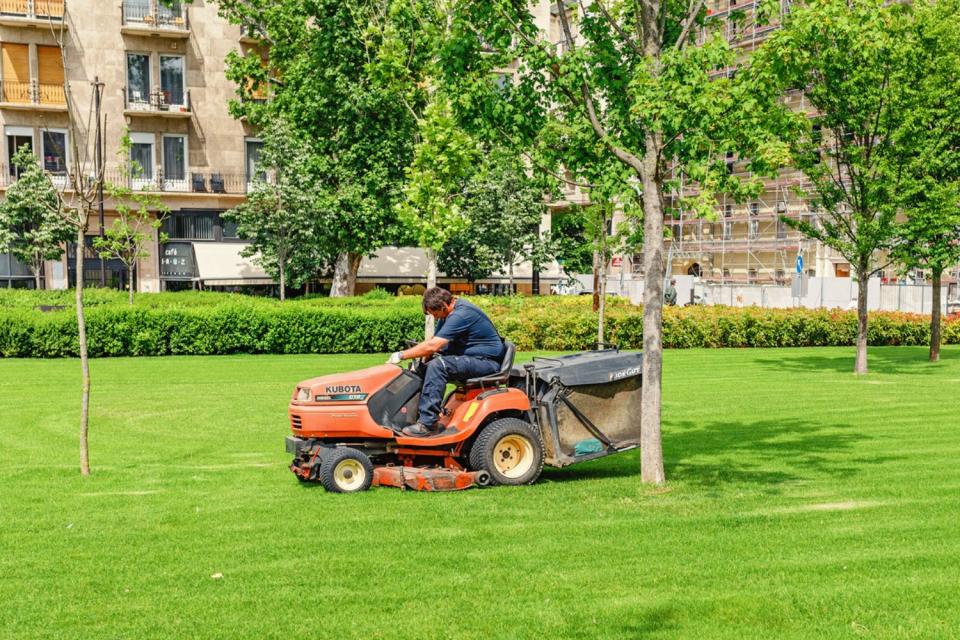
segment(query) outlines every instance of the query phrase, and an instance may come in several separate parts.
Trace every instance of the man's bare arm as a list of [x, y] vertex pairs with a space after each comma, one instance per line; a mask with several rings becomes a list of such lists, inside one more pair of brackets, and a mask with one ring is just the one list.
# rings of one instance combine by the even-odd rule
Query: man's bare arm
[[446, 347], [449, 341], [444, 338], [436, 336], [432, 338], [399, 353], [402, 359], [411, 359], [429, 357]]

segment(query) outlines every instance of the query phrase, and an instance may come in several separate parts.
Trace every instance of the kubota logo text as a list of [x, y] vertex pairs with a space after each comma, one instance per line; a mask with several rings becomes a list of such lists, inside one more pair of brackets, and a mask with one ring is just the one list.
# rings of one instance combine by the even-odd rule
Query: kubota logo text
[[329, 394], [340, 393], [360, 393], [362, 388], [358, 385], [332, 385], [325, 388], [325, 392]]

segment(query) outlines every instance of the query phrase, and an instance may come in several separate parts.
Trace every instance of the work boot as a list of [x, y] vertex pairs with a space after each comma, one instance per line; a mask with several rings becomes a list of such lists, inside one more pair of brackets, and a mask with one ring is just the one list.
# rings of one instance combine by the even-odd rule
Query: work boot
[[415, 437], [425, 437], [437, 434], [440, 431], [434, 426], [428, 426], [418, 422], [416, 424], [403, 428], [401, 432], [405, 435]]

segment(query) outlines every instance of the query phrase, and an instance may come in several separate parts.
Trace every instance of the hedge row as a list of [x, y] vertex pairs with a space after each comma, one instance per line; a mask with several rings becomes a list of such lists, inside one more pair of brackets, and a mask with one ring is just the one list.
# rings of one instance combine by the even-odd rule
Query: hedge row
[[[172, 307], [95, 305], [87, 313], [89, 351], [95, 357], [188, 354], [201, 355], [243, 353], [366, 353], [387, 352], [401, 347], [406, 339], [422, 337], [423, 318], [416, 305], [386, 305], [262, 304], [236, 300], [218, 305]], [[769, 347], [853, 345], [856, 337], [856, 313], [822, 310], [773, 310], [720, 307], [665, 308], [663, 345], [668, 348], [716, 347]], [[576, 350], [588, 348], [596, 338], [596, 317], [589, 309], [589, 300], [514, 304], [488, 299], [476, 299], [490, 314], [501, 333], [515, 342], [520, 350]], [[43, 313], [36, 310], [0, 308], [0, 357], [70, 357], [78, 354], [76, 322], [72, 309]], [[923, 316], [894, 313], [871, 313], [869, 340], [872, 345], [923, 345], [929, 341], [929, 319]], [[642, 309], [620, 302], [611, 306], [607, 322], [607, 340], [629, 349], [642, 349]], [[943, 322], [944, 343], [960, 343], [960, 319]]]
[[[88, 349], [91, 356], [215, 355], [237, 353], [357, 353], [390, 351], [401, 345], [406, 337], [422, 335], [422, 317], [415, 313], [392, 311], [376, 312], [331, 308], [327, 309], [298, 307], [265, 309], [243, 305], [227, 305], [218, 307], [171, 309], [111, 308], [93, 308], [87, 314]], [[4, 357], [69, 357], [79, 355], [76, 319], [72, 311], [39, 314], [35, 312], [19, 311], [0, 313], [0, 354]]]

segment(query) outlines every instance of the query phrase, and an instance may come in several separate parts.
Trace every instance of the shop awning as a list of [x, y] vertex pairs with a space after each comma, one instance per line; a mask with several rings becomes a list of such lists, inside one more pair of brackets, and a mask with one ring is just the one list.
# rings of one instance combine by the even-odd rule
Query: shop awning
[[193, 247], [196, 260], [198, 278], [205, 286], [224, 286], [267, 285], [274, 284], [273, 279], [268, 276], [261, 267], [253, 262], [254, 258], [241, 257], [241, 251], [248, 245], [240, 243], [212, 243], [194, 242]]

